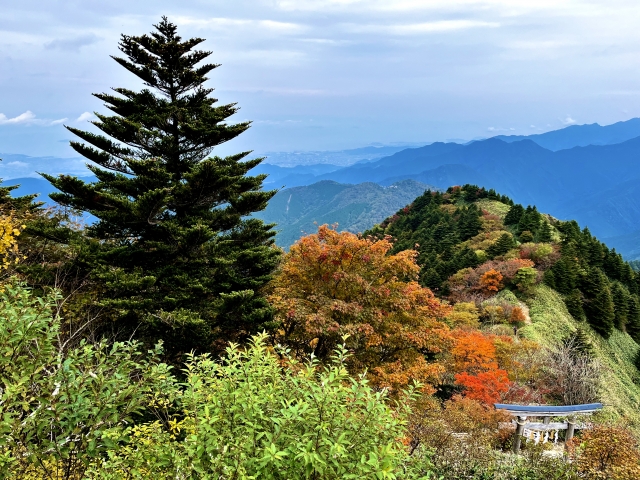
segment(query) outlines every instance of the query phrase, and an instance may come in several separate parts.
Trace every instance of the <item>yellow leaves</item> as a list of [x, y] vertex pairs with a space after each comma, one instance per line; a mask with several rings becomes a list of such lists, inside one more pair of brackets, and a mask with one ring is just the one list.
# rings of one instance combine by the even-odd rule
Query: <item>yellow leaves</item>
[[10, 265], [17, 263], [20, 259], [18, 248], [17, 238], [25, 227], [24, 225], [20, 225], [11, 212], [10, 214], [0, 215], [0, 268], [5, 269], [9, 268]]
[[584, 431], [580, 438], [575, 437], [567, 444], [572, 459], [580, 474], [585, 478], [591, 479], [624, 480], [635, 480], [640, 478], [640, 454], [637, 441], [629, 430], [622, 427], [602, 425], [597, 425], [591, 430]]

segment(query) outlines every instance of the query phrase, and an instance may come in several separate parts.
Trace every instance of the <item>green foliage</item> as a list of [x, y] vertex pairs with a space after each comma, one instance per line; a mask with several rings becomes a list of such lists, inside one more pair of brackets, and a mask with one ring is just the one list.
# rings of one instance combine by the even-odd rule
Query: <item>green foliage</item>
[[175, 435], [156, 424], [127, 428], [130, 441], [121, 448], [110, 451], [108, 457], [94, 465], [92, 476], [109, 479], [130, 478], [214, 479], [221, 478], [300, 479], [397, 478], [407, 459], [406, 449], [399, 439], [404, 435], [408, 407], [398, 405], [395, 411], [390, 408], [384, 391], [374, 391], [363, 377], [350, 378], [344, 365], [347, 355], [344, 346], [336, 351], [333, 363], [323, 368], [315, 360], [305, 365], [293, 364], [293, 369], [285, 368], [265, 345], [265, 334], [253, 339], [248, 348], [228, 347], [225, 360], [217, 363], [208, 356], [191, 357], [187, 364], [184, 390], [179, 396], [181, 410], [174, 425], [181, 434]]
[[504, 224], [510, 226], [514, 225], [518, 225], [525, 212], [524, 207], [519, 204], [514, 204], [508, 212], [504, 219]]
[[518, 335], [537, 342], [543, 346], [550, 348], [562, 342], [580, 329], [584, 331], [592, 347], [593, 356], [602, 363], [606, 373], [603, 377], [602, 402], [609, 406], [603, 410], [603, 417], [613, 420], [623, 418], [625, 422], [637, 431], [640, 427], [640, 414], [636, 406], [640, 403], [640, 375], [633, 362], [640, 348], [627, 334], [614, 329], [610, 337], [605, 340], [587, 324], [578, 322], [572, 318], [566, 308], [561, 295], [544, 285], [537, 285], [534, 290], [534, 294], [527, 299], [532, 323], [521, 328]]
[[487, 254], [493, 257], [503, 255], [516, 246], [511, 234], [505, 233], [500, 236], [498, 240], [487, 249]]
[[593, 328], [605, 338], [609, 337], [614, 327], [615, 313], [613, 299], [607, 278], [598, 268], [594, 268], [582, 279], [583, 291], [585, 295], [585, 299], [583, 306], [587, 319]]
[[0, 297], [0, 380], [0, 478], [80, 478], [89, 463], [114, 446], [111, 440], [105, 436], [108, 431], [123, 427], [145, 406], [147, 393], [152, 384], [168, 374], [168, 366], [156, 363], [153, 356], [143, 359], [136, 343], [123, 343], [91, 345], [84, 343], [66, 352], [58, 342], [61, 320], [52, 317], [50, 309], [53, 298], [45, 299], [35, 297], [19, 283], [5, 285]]
[[529, 293], [532, 287], [536, 284], [538, 273], [536, 269], [532, 267], [523, 267], [516, 272], [515, 279], [516, 284], [519, 290], [525, 293]]
[[553, 239], [553, 231], [551, 225], [547, 221], [543, 220], [541, 224], [540, 228], [538, 232], [538, 242], [551, 242]]
[[[531, 235], [535, 235], [538, 231], [540, 227], [542, 221], [542, 217], [535, 207], [528, 206], [521, 217], [517, 225], [517, 230], [518, 234], [522, 236], [524, 232], [530, 232]], [[532, 241], [531, 239], [526, 241]]]
[[[466, 186], [456, 189], [451, 189], [446, 193], [428, 191], [415, 199], [413, 203], [364, 234], [381, 238], [389, 234], [395, 238], [393, 253], [414, 248], [419, 251], [418, 262], [423, 270], [420, 280], [422, 285], [446, 292], [445, 280], [460, 269], [477, 266], [480, 262], [477, 254], [468, 248], [459, 248], [460, 243], [473, 237], [481, 231], [482, 226], [481, 219], [482, 211], [474, 204], [469, 205], [455, 203], [463, 199], [489, 199], [489, 192], [474, 186]], [[500, 197], [493, 192], [493, 197]]]
[[272, 247], [274, 233], [269, 226], [249, 215], [263, 209], [275, 192], [261, 190], [263, 176], [249, 177], [247, 172], [260, 163], [262, 159], [246, 160], [247, 152], [223, 158], [209, 156], [214, 147], [234, 138], [249, 127], [249, 123], [230, 124], [225, 121], [238, 110], [234, 104], [217, 106], [211, 90], [203, 85], [216, 64], [199, 64], [211, 54], [194, 48], [204, 41], [200, 37], [182, 41], [175, 26], [163, 18], [151, 35], [121, 37], [120, 48], [125, 58], [113, 57], [119, 64], [143, 81], [148, 88], [138, 91], [116, 87], [115, 94], [96, 94], [115, 115], [97, 114], [98, 119], [94, 124], [104, 135], [68, 128], [84, 142], [71, 142], [72, 148], [92, 162], [89, 167], [99, 181], [91, 184], [73, 176], [46, 177], [60, 192], [50, 196], [59, 203], [91, 214], [98, 220], [88, 228], [83, 255], [78, 261], [99, 285], [97, 302], [116, 322], [111, 327], [125, 336], [136, 335], [151, 343], [163, 337], [170, 355], [179, 361], [180, 355], [191, 350], [213, 350], [213, 341], [243, 338], [269, 325], [271, 314], [267, 303], [258, 293], [277, 264], [279, 251]]

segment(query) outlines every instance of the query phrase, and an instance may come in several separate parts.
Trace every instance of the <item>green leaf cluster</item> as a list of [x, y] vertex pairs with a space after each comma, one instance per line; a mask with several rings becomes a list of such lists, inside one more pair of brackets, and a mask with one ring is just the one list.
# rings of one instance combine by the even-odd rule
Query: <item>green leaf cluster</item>
[[207, 355], [191, 357], [186, 366], [186, 381], [174, 399], [179, 405], [174, 432], [157, 424], [128, 428], [129, 442], [118, 450], [114, 450], [92, 470], [97, 478], [147, 478], [152, 475], [157, 478], [188, 478], [287, 479], [320, 478], [327, 479], [400, 478], [407, 459], [406, 447], [399, 440], [404, 436], [408, 406], [397, 405], [395, 410], [390, 407], [385, 392], [372, 389], [363, 376], [351, 379], [344, 364], [347, 354], [344, 348], [337, 350], [331, 365], [321, 366], [316, 360], [303, 365], [293, 363], [287, 368], [266, 346], [266, 335], [255, 336], [245, 350], [233, 345], [227, 348], [225, 360], [216, 361]]
[[55, 299], [34, 297], [21, 283], [5, 284], [0, 295], [0, 416], [0, 478], [80, 478], [91, 462], [116, 445], [105, 433], [125, 427], [145, 406], [147, 393], [158, 378], [168, 375], [168, 367], [155, 361], [156, 352], [143, 355], [137, 343], [91, 344], [83, 342], [76, 348], [66, 350], [65, 345], [59, 343], [60, 320], [51, 315], [51, 303]]

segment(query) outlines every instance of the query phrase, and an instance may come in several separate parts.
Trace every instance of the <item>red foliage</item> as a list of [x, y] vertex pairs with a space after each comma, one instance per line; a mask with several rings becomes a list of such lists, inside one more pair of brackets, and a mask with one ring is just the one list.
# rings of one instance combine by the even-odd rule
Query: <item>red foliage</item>
[[480, 331], [474, 330], [470, 331], [456, 330], [452, 332], [455, 344], [451, 351], [454, 363], [453, 368], [456, 384], [463, 387], [465, 396], [483, 403], [488, 404], [498, 401], [502, 395], [509, 391], [511, 386], [507, 371], [499, 368], [496, 353], [496, 347], [494, 342], [498, 337], [484, 334]]
[[487, 404], [495, 403], [500, 401], [501, 395], [506, 393], [509, 389], [510, 382], [506, 371], [499, 369], [495, 369], [484, 372], [481, 372], [475, 375], [471, 375], [465, 372], [455, 375], [456, 383], [464, 387], [466, 397]]
[[[514, 283], [516, 274], [520, 268], [529, 267], [533, 267], [535, 263], [528, 259], [510, 259], [508, 260], [492, 260], [486, 262], [474, 269], [464, 269], [451, 276], [448, 280], [451, 294], [450, 293], [451, 300], [457, 302], [475, 300], [474, 296], [486, 297], [493, 294], [498, 290], [488, 289], [488, 284], [482, 285], [482, 277], [490, 271], [498, 272], [502, 277], [501, 281], [504, 286]], [[491, 275], [496, 275], [491, 273], [487, 280]]]

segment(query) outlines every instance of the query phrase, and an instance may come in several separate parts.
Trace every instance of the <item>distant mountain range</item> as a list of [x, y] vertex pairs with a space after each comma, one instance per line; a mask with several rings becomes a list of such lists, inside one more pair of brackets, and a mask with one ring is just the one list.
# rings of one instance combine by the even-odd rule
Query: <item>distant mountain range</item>
[[[445, 189], [452, 185], [473, 184], [495, 189], [523, 204], [533, 204], [560, 219], [575, 219], [628, 258], [640, 258], [640, 118], [605, 126], [580, 125], [532, 136], [500, 136], [464, 144], [439, 142], [417, 148], [373, 147], [335, 152], [309, 152], [282, 154], [280, 166], [265, 161], [250, 173], [268, 175], [264, 185], [268, 189], [281, 189], [260, 217], [279, 224], [278, 244], [288, 246], [304, 233], [315, 230], [314, 223], [338, 223], [341, 228], [358, 231], [368, 228], [402, 206], [396, 202], [408, 203], [426, 187]], [[23, 183], [20, 192], [49, 194], [51, 186], [40, 178], [30, 179], [39, 171], [50, 173], [69, 173], [81, 176], [90, 175], [82, 159], [38, 158], [0, 154], [0, 177], [10, 180], [6, 184]], [[288, 166], [296, 157], [304, 165]]]
[[[519, 203], [535, 205], [560, 219], [577, 219], [582, 226], [588, 226], [592, 232], [629, 258], [640, 258], [640, 118], [607, 126], [591, 125], [572, 126], [554, 132], [528, 137], [496, 137], [463, 145], [455, 143], [436, 143], [418, 148], [406, 149], [375, 161], [357, 164], [304, 178], [307, 183], [329, 180], [345, 184], [371, 182], [386, 186], [409, 179], [444, 189], [452, 185], [473, 184], [495, 189], [509, 196]], [[590, 134], [596, 144], [584, 146]], [[570, 147], [565, 149], [555, 150], [560, 146]], [[553, 148], [544, 148], [541, 143]]]
[[284, 167], [292, 167], [296, 166], [324, 164], [337, 165], [342, 167], [357, 163], [375, 160], [416, 145], [422, 145], [422, 143], [386, 146], [371, 146], [353, 149], [334, 151], [313, 151], [291, 152], [269, 152], [257, 154], [260, 156], [264, 156], [267, 163]]
[[601, 145], [609, 145], [623, 142], [640, 136], [640, 118], [635, 118], [630, 120], [615, 123], [611, 125], [601, 126], [598, 124], [578, 125], [574, 125], [558, 130], [526, 136], [500, 136], [494, 137], [510, 143], [524, 139], [528, 139], [547, 149], [554, 151], [572, 148], [576, 146]]

